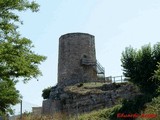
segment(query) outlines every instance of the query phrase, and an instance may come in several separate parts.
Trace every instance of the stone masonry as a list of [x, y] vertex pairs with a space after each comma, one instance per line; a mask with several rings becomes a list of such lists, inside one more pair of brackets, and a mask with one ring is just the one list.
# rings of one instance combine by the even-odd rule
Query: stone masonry
[[[102, 109], [107, 107], [111, 107], [117, 104], [123, 99], [133, 99], [135, 96], [140, 95], [138, 88], [137, 89], [134, 85], [127, 83], [121, 83], [117, 84], [111, 83], [113, 84], [105, 84], [101, 86], [93, 88], [80, 86], [78, 85], [70, 86], [66, 87], [62, 90], [59, 91], [59, 93], [51, 93], [51, 98], [47, 100], [43, 101], [43, 106], [42, 113], [44, 114], [48, 114], [53, 115], [58, 112], [59, 114], [60, 112], [67, 113], [68, 115], [72, 115], [79, 114], [89, 112], [95, 110]], [[56, 91], [59, 89], [57, 85], [56, 87], [52, 88]]]
[[[96, 71], [93, 66], [97, 65], [96, 64], [96, 60], [95, 45], [94, 36], [89, 34], [83, 33], [71, 33], [63, 35], [59, 38], [59, 51], [58, 70], [58, 84], [62, 86], [66, 86], [75, 84], [77, 83], [94, 81], [97, 79], [97, 75]], [[82, 63], [83, 61], [87, 63], [85, 65]]]

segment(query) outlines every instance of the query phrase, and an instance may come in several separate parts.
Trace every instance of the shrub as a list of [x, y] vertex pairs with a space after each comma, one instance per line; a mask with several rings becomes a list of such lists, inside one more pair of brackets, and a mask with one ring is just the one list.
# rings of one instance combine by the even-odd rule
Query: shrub
[[49, 88], [45, 88], [42, 92], [42, 95], [43, 99], [49, 99], [50, 94], [51, 90], [51, 87], [47, 87]]
[[157, 80], [156, 77], [153, 77], [154, 75], [155, 70], [157, 70], [157, 65], [160, 60], [160, 43], [156, 43], [152, 48], [150, 44], [142, 46], [142, 48], [138, 50], [132, 48], [131, 46], [126, 48], [125, 51], [123, 51], [121, 60], [124, 73], [125, 77], [130, 77], [130, 81], [137, 85], [141, 90], [142, 92], [149, 93], [153, 94], [156, 90], [160, 84], [157, 84]]
[[[151, 102], [146, 104], [146, 108], [145, 109], [141, 114], [154, 114], [157, 116], [153, 119], [156, 120], [160, 120], [160, 96], [156, 97], [154, 97]], [[146, 119], [148, 120], [152, 120], [153, 118], [148, 119], [150, 118]], [[139, 120], [141, 120], [141, 118], [136, 119]]]

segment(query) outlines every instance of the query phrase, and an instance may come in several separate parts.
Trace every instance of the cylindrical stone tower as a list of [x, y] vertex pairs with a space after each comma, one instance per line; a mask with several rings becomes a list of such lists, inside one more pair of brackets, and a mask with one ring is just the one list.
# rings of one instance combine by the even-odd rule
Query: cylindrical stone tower
[[88, 82], [90, 81], [94, 81], [97, 79], [96, 64], [96, 60], [95, 45], [94, 36], [89, 34], [83, 33], [71, 33], [63, 35], [59, 38], [59, 52], [58, 71], [58, 84], [62, 86], [66, 86], [71, 85], [78, 83]]

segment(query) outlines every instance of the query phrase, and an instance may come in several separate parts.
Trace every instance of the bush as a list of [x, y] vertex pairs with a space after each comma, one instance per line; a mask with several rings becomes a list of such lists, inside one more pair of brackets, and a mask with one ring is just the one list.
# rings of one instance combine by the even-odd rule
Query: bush
[[[151, 102], [146, 104], [146, 108], [145, 109], [141, 114], [153, 114], [157, 116], [153, 119], [156, 120], [160, 120], [160, 96], [153, 98]], [[146, 119], [148, 120], [152, 120], [153, 118], [148, 119], [150, 118]], [[139, 120], [141, 120], [141, 118], [136, 119]]]
[[90, 112], [92, 113], [84, 114], [79, 116], [78, 120], [108, 120], [110, 117], [112, 115], [121, 108], [121, 105], [117, 105], [111, 108], [107, 108], [96, 111]]
[[158, 79], [155, 77], [153, 77], [155, 73], [155, 70], [157, 70], [157, 65], [160, 60], [160, 43], [156, 43], [152, 48], [150, 44], [144, 46], [143, 45], [141, 49], [137, 50], [132, 48], [131, 46], [126, 48], [125, 51], [123, 51], [121, 60], [124, 73], [125, 77], [129, 77], [132, 79], [128, 80], [132, 82], [135, 84], [140, 88], [142, 92], [149, 93], [153, 94], [156, 90], [160, 84], [157, 84]]
[[50, 94], [51, 90], [51, 87], [47, 87], [49, 88], [45, 88], [42, 92], [42, 95], [43, 99], [49, 99]]

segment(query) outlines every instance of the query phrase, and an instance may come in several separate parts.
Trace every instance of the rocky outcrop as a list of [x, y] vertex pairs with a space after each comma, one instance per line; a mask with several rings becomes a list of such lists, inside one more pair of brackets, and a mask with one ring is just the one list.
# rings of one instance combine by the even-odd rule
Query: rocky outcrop
[[46, 110], [41, 112], [44, 113], [51, 113], [60, 112], [62, 111], [69, 114], [78, 114], [86, 112], [90, 112], [90, 111], [99, 109], [107, 107], [112, 107], [112, 106], [117, 104], [123, 99], [133, 99], [136, 95], [140, 94], [138, 90], [134, 85], [127, 83], [121, 83], [117, 84], [114, 83], [110, 84], [104, 84], [100, 86], [89, 86], [81, 85], [67, 86], [66, 88], [62, 89], [57, 86], [53, 88], [50, 96], [50, 100], [47, 101], [51, 103], [50, 104], [48, 103], [48, 109], [47, 106], [45, 106], [47, 103], [43, 102], [46, 104], [42, 105], [49, 110], [48, 111], [45, 109]]

